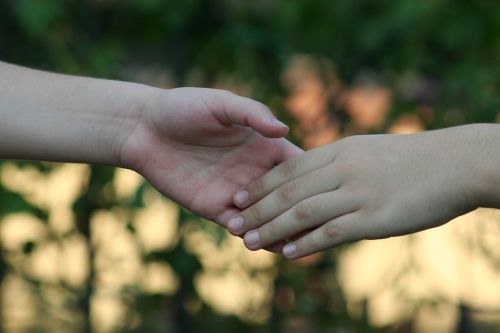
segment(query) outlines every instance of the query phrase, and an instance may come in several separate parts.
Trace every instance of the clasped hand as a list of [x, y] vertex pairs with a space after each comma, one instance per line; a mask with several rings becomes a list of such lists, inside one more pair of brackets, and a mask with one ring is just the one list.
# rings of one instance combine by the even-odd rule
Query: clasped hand
[[[378, 239], [407, 234], [441, 225], [482, 205], [477, 194], [486, 190], [487, 185], [476, 180], [471, 176], [481, 174], [477, 159], [483, 163], [486, 159], [470, 153], [482, 151], [476, 147], [487, 147], [481, 133], [487, 133], [484, 128], [462, 126], [454, 128], [409, 135], [367, 135], [350, 137], [307, 152], [285, 162], [235, 194], [233, 202], [244, 211], [232, 218], [228, 224], [229, 229], [234, 235], [243, 236], [245, 244], [251, 251], [272, 246], [282, 249], [283, 254], [290, 258], [297, 258], [341, 244], [364, 239]], [[492, 154], [482, 152], [485, 157]]]

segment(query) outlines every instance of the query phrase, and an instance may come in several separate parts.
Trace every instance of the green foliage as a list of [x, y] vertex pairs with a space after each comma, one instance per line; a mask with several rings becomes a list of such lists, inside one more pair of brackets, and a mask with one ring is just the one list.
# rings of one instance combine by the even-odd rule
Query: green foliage
[[47, 214], [43, 210], [36, 206], [28, 202], [23, 196], [18, 193], [10, 191], [0, 185], [0, 219], [4, 214], [24, 212], [32, 214], [44, 221], [47, 219]]
[[40, 1], [20, 0], [12, 3], [12, 9], [16, 19], [18, 20], [22, 29], [23, 29], [27, 36], [34, 37], [40, 37], [62, 16], [61, 8], [62, 9], [58, 0], [44, 1]]

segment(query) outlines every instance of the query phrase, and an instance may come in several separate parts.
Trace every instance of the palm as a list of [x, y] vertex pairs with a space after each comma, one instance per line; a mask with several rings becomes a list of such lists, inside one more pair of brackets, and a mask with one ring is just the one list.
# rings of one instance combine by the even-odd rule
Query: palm
[[149, 182], [161, 192], [178, 203], [203, 217], [224, 225], [230, 217], [239, 212], [232, 202], [233, 194], [240, 188], [262, 175], [275, 165], [301, 151], [283, 138], [266, 138], [251, 128], [234, 125], [226, 117], [228, 112], [233, 112], [225, 94], [214, 97], [213, 90], [189, 88], [173, 89], [152, 100], [145, 112], [142, 121], [129, 141], [133, 147], [131, 157], [140, 162], [135, 169], [147, 178]]

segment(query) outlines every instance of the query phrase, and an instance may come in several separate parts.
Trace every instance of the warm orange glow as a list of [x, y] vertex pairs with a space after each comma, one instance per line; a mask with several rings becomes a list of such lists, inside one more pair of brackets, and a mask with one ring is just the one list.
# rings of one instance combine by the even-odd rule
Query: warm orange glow
[[409, 134], [419, 132], [425, 130], [421, 120], [419, 119], [417, 115], [413, 114], [405, 114], [397, 119], [392, 125], [389, 129], [389, 133], [394, 134]]
[[345, 92], [344, 99], [345, 107], [355, 126], [363, 130], [380, 129], [385, 119], [391, 105], [392, 95], [391, 91], [387, 88], [379, 86], [369, 87], [356, 87]]
[[329, 101], [340, 91], [340, 84], [331, 68], [327, 66], [327, 73], [323, 73], [323, 80], [320, 76], [311, 59], [307, 57], [303, 56], [294, 58], [283, 78], [284, 84], [288, 87], [290, 95], [285, 104], [288, 111], [297, 121], [296, 133], [303, 141], [304, 147], [308, 149], [329, 143], [339, 138], [338, 131], [338, 124], [332, 120], [329, 114]]

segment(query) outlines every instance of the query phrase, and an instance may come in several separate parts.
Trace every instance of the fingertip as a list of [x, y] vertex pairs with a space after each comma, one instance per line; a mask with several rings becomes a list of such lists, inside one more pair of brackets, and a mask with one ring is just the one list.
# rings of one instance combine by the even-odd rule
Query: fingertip
[[244, 190], [239, 190], [233, 197], [233, 202], [236, 206], [240, 208], [244, 208], [248, 202], [249, 200], [249, 195], [248, 191]]
[[259, 245], [260, 239], [260, 235], [258, 231], [256, 230], [252, 230], [247, 232], [244, 236], [244, 243], [247, 248], [251, 250], [257, 250], [261, 248]]
[[289, 131], [289, 126], [288, 126], [273, 116], [270, 120], [270, 124], [272, 127], [272, 133], [270, 133], [269, 137], [274, 137], [278, 138], [279, 137], [283, 137], [287, 135]]
[[227, 228], [230, 233], [235, 236], [237, 236], [241, 235], [241, 231], [243, 227], [244, 223], [244, 221], [242, 217], [240, 216], [235, 216], [229, 220], [227, 224]]
[[279, 138], [284, 137], [288, 134], [289, 130], [288, 126], [271, 115], [271, 116], [255, 114], [249, 118], [248, 125], [262, 135], [269, 138]]
[[284, 123], [276, 118], [272, 117], [274, 118], [271, 118], [271, 122], [274, 126], [278, 126], [277, 127], [286, 129], [288, 132], [289, 126]]
[[282, 254], [286, 257], [290, 259], [294, 259], [298, 257], [297, 252], [297, 248], [296, 244], [292, 242], [293, 243], [289, 243], [283, 247], [282, 252]]

